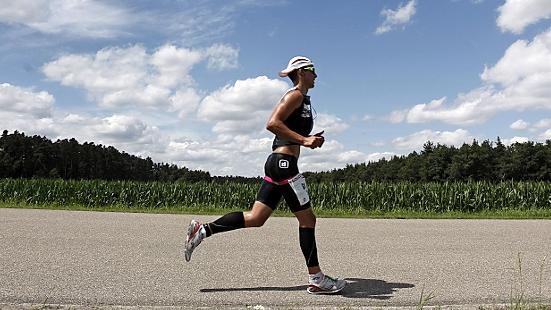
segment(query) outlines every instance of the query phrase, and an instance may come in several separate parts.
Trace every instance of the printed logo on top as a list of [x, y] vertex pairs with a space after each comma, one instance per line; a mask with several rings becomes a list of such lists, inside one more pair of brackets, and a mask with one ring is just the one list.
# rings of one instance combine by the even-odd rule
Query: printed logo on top
[[285, 169], [289, 167], [289, 161], [284, 159], [280, 159], [282, 160], [279, 160], [279, 168], [281, 168]]
[[311, 105], [307, 104], [305, 104], [304, 103], [302, 112], [300, 117], [307, 118], [311, 117], [312, 113], [311, 112]]

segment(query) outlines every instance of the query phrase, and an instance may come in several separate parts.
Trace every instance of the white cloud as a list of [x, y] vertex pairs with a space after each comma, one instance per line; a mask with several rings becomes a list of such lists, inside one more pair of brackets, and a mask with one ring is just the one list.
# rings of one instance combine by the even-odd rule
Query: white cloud
[[81, 116], [76, 114], [74, 114], [70, 113], [72, 114], [67, 114], [63, 119], [62, 121], [65, 123], [70, 124], [78, 124], [84, 122], [85, 120], [86, 119]]
[[366, 158], [366, 155], [362, 152], [361, 152], [354, 150], [349, 150], [351, 151], [346, 151], [341, 153], [337, 155], [337, 162], [350, 164], [359, 163], [365, 162]]
[[[121, 151], [144, 157], [149, 156], [156, 162], [166, 162], [173, 163], [193, 169], [208, 171], [213, 175], [232, 175], [255, 176], [263, 175], [263, 165], [271, 150], [273, 136], [263, 128], [271, 109], [275, 106], [287, 87], [285, 82], [259, 77], [254, 79], [239, 81], [233, 85], [227, 86], [211, 94], [211, 102], [205, 100], [205, 118], [215, 123], [214, 129], [228, 123], [228, 128], [217, 130], [219, 136], [196, 136], [192, 138], [178, 137], [179, 129], [168, 132], [148, 123], [145, 119], [155, 120], [137, 111], [135, 116], [119, 113], [101, 117], [72, 112], [54, 111], [52, 117], [37, 119], [27, 113], [17, 117], [13, 112], [0, 111], [0, 122], [10, 131], [19, 130], [29, 134], [41, 134], [53, 139], [75, 138], [80, 142], [92, 142], [106, 146], [111, 145]], [[346, 149], [342, 144], [334, 140], [328, 140], [322, 148], [314, 150], [304, 149], [300, 163], [300, 171], [320, 171], [343, 167], [347, 164], [354, 164], [375, 158], [359, 151]], [[327, 114], [326, 122], [333, 132], [343, 129], [340, 118]], [[266, 114], [261, 117], [256, 117], [249, 112], [256, 109], [265, 110]], [[237, 108], [247, 112], [242, 118], [240, 114], [233, 114]], [[256, 127], [250, 125], [261, 123]]]
[[[199, 142], [194, 140], [172, 141], [166, 151], [165, 158], [194, 169], [208, 170], [214, 175], [229, 175], [262, 176], [264, 172], [264, 164], [271, 150], [272, 137], [253, 138], [245, 135], [237, 136], [221, 135], [217, 139]], [[335, 168], [341, 168], [348, 164], [365, 162], [368, 156], [361, 152], [354, 150], [346, 150], [342, 144], [334, 140], [325, 142], [324, 147], [314, 150], [303, 148], [299, 162], [299, 171], [326, 171]]]
[[[213, 123], [213, 131], [217, 134], [216, 138], [171, 140], [164, 151], [155, 156], [172, 162], [176, 162], [192, 169], [208, 170], [214, 175], [236, 175], [255, 176], [262, 175], [264, 162], [271, 150], [273, 135], [266, 131], [264, 127], [270, 113], [290, 86], [281, 80], [272, 80], [264, 76], [237, 81], [232, 85], [227, 85], [206, 96], [201, 102], [197, 114], [199, 119]], [[332, 140], [326, 142], [323, 148], [314, 150], [305, 149], [301, 157], [301, 171], [315, 171], [332, 169], [336, 165], [342, 167], [348, 163], [364, 162], [367, 157], [363, 153], [353, 150], [345, 150], [344, 146], [336, 141]], [[347, 125], [342, 122], [338, 117], [328, 114], [319, 114], [316, 122], [320, 121], [326, 130], [333, 132], [339, 132], [346, 129]]]
[[388, 152], [380, 153], [372, 153], [368, 155], [362, 152], [355, 150], [347, 150], [343, 144], [335, 140], [330, 140], [325, 142], [322, 148], [313, 150], [304, 148], [302, 152], [299, 167], [302, 171], [328, 171], [335, 168], [342, 168], [349, 164], [354, 164], [370, 162], [379, 160], [382, 158], [390, 158], [396, 154]]
[[408, 111], [409, 110], [396, 110], [391, 112], [387, 119], [390, 123], [398, 123], [403, 122], [406, 118]]
[[382, 141], [379, 141], [375, 142], [369, 143], [370, 146], [377, 147], [382, 147], [386, 145], [386, 143]]
[[530, 139], [526, 137], [522, 137], [516, 136], [510, 139], [503, 139], [502, 142], [503, 144], [508, 146], [509, 145], [516, 143], [525, 143], [529, 141], [530, 141]]
[[8, 83], [0, 84], [0, 108], [5, 112], [23, 113], [31, 116], [34, 118], [45, 118], [50, 117], [54, 101], [54, 97], [46, 91], [42, 91], [36, 92], [32, 89], [15, 86]]
[[551, 128], [551, 119], [547, 118], [539, 121], [535, 124], [534, 125], [535, 128], [545, 129], [547, 128]]
[[264, 76], [243, 80], [238, 80], [232, 85], [227, 85], [209, 94], [201, 101], [197, 114], [198, 118], [204, 121], [213, 123], [212, 131], [218, 135], [216, 137], [171, 139], [164, 150], [155, 156], [183, 165], [192, 169], [200, 169], [208, 171], [214, 175], [233, 175], [256, 176], [263, 174], [263, 164], [271, 150], [271, 146], [273, 138], [264, 128], [270, 113], [288, 88], [288, 84], [280, 80], [271, 80]]
[[396, 153], [388, 152], [381, 152], [383, 153], [375, 152], [377, 153], [372, 153], [367, 156], [367, 162], [376, 162], [384, 158], [387, 159], [391, 159], [392, 157], [397, 155]]
[[263, 175], [264, 162], [269, 154], [271, 149], [271, 139], [266, 137], [257, 139], [243, 135], [239, 136], [225, 135], [220, 135], [218, 138], [210, 140], [203, 140], [199, 141], [191, 139], [186, 139], [172, 140], [169, 144], [163, 157], [172, 162], [177, 162], [192, 169], [199, 169], [208, 171], [213, 175], [229, 175], [258, 176]]
[[113, 37], [122, 33], [124, 28], [133, 22], [134, 19], [129, 11], [119, 7], [97, 1], [85, 0], [20, 0], [16, 1], [6, 0], [0, 0], [0, 23], [21, 25], [43, 33], [64, 34], [86, 37], [98, 37], [105, 38]]
[[233, 144], [238, 147], [241, 153], [254, 154], [264, 154], [271, 149], [273, 138], [267, 138], [269, 137], [261, 138], [251, 138], [248, 136], [234, 136], [231, 140]]
[[37, 118], [32, 115], [25, 113], [17, 113], [0, 110], [0, 131], [3, 130], [23, 132], [28, 135], [34, 135], [57, 136], [59, 132], [59, 127], [56, 123], [53, 118], [49, 117], [41, 118]]
[[[172, 155], [172, 159], [188, 163], [193, 162], [215, 164], [221, 164], [226, 163], [227, 152], [225, 152], [215, 148], [210, 142], [205, 142], [201, 143], [197, 141], [191, 141], [175, 142], [170, 142], [168, 147], [169, 151]], [[207, 170], [212, 170], [213, 167]]]
[[391, 113], [391, 121], [398, 122], [404, 120], [411, 123], [423, 123], [433, 121], [440, 121], [452, 124], [459, 124], [464, 125], [484, 122], [496, 114], [501, 112], [514, 110], [519, 111], [545, 109], [551, 109], [551, 29], [538, 35], [530, 42], [522, 40], [517, 41], [509, 47], [502, 58], [492, 67], [486, 67], [480, 77], [487, 85], [481, 87], [464, 94], [459, 94], [452, 106], [445, 106], [445, 97], [426, 103], [416, 105], [407, 112], [395, 111]]
[[469, 133], [469, 132], [463, 129], [458, 129], [452, 132], [448, 131], [440, 131], [424, 130], [417, 132], [405, 137], [399, 137], [392, 140], [392, 143], [396, 148], [410, 151], [422, 149], [424, 144], [428, 141], [441, 144], [458, 146], [464, 143], [470, 143], [474, 138]]
[[[496, 113], [496, 110], [492, 103], [494, 93], [492, 88], [487, 87], [474, 90], [466, 94], [459, 94], [454, 105], [450, 108], [443, 106], [447, 98], [445, 97], [437, 99], [425, 104], [418, 104], [405, 113], [404, 119], [409, 123], [424, 123], [434, 121], [441, 121], [453, 124], [467, 124], [480, 123], [486, 120]], [[402, 116], [402, 111], [395, 111], [392, 113], [397, 113]], [[399, 120], [399, 117], [394, 120]]]
[[100, 138], [107, 138], [108, 140], [120, 142], [129, 142], [140, 143], [141, 138], [147, 135], [147, 131], [152, 129], [143, 122], [133, 117], [122, 115], [115, 115], [101, 119], [101, 122], [96, 125], [92, 126], [92, 128]]
[[[59, 36], [82, 38], [117, 38], [122, 36], [134, 38], [147, 34], [165, 41], [176, 42], [186, 46], [195, 46], [204, 45], [225, 38], [234, 31], [237, 19], [243, 11], [258, 7], [265, 7], [285, 4], [285, 1], [258, 1], [228, 0], [223, 2], [207, 0], [203, 1], [171, 1], [171, 5], [146, 6], [130, 1], [124, 3], [120, 1], [76, 0], [0, 0], [0, 22], [7, 26], [4, 33], [0, 34], [3, 39], [11, 38], [26, 46], [42, 46], [51, 44], [52, 37]], [[208, 66], [227, 65], [235, 66], [235, 62], [224, 62], [219, 58], [214, 58]], [[35, 34], [47, 34], [48, 36], [30, 36]], [[18, 40], [24, 36], [26, 40]]]
[[510, 125], [510, 128], [516, 130], [524, 130], [528, 128], [530, 124], [527, 122], [520, 119], [516, 121]]
[[336, 168], [341, 168], [348, 164], [352, 164], [360, 162], [365, 162], [367, 157], [365, 154], [355, 150], [346, 150], [343, 144], [335, 140], [327, 140], [321, 148], [313, 150], [304, 147], [301, 153], [301, 158], [299, 162], [299, 167], [301, 171], [327, 171]]
[[202, 45], [206, 42], [218, 41], [225, 38], [233, 32], [236, 25], [236, 21], [242, 12], [251, 9], [259, 7], [266, 7], [286, 4], [286, 1], [267, 1], [231, 0], [222, 1], [203, 0], [201, 1], [171, 1], [174, 5], [172, 10], [168, 11], [160, 9], [148, 8], [148, 12], [139, 12], [139, 21], [135, 25], [135, 29], [140, 27], [147, 31], [157, 31], [173, 40], [177, 38], [179, 42], [187, 46], [195, 46]]
[[385, 9], [381, 11], [381, 15], [385, 17], [385, 21], [376, 29], [375, 34], [379, 35], [388, 32], [392, 30], [397, 26], [404, 25], [408, 23], [413, 15], [416, 13], [416, 0], [411, 0], [405, 5], [401, 5], [395, 10], [389, 9]]
[[[214, 123], [213, 130], [219, 136], [213, 141], [192, 144], [188, 141], [185, 145], [185, 151], [181, 150], [182, 154], [187, 154], [188, 160], [184, 160], [184, 155], [177, 157], [189, 166], [203, 167], [211, 161], [210, 171], [217, 174], [252, 175], [262, 175], [263, 164], [271, 149], [273, 136], [265, 130], [265, 125], [271, 112], [289, 87], [287, 83], [280, 80], [273, 80], [263, 76], [259, 77], [236, 81], [233, 85], [227, 85], [211, 93], [203, 99], [198, 110], [198, 117], [205, 121]], [[366, 156], [362, 153], [354, 150], [345, 150], [343, 145], [336, 141], [332, 140], [326, 142], [322, 148], [314, 150], [304, 149], [301, 158], [300, 170], [305, 171], [315, 171], [331, 169], [334, 165], [343, 166], [347, 163], [353, 163], [365, 160]], [[319, 113], [315, 121], [316, 126], [327, 133], [338, 133], [347, 129], [348, 125], [335, 115]], [[215, 162], [202, 155], [201, 148], [213, 150], [219, 163]]]
[[122, 151], [139, 156], [154, 156], [154, 162], [167, 161], [166, 150], [171, 138], [169, 133], [163, 132], [157, 127], [149, 124], [140, 118], [123, 114], [117, 114], [101, 117], [85, 114], [68, 113], [54, 110], [51, 117], [43, 118], [35, 118], [30, 114], [17, 114], [0, 110], [0, 120], [1, 128], [10, 131], [18, 130], [28, 135], [43, 135], [54, 141], [58, 139], [67, 139], [74, 138], [81, 143], [88, 142], [94, 142], [95, 144], [110, 145]]
[[502, 86], [501, 90], [496, 92], [493, 96], [493, 109], [514, 110], [539, 109], [551, 109], [551, 73], [551, 29], [538, 35], [530, 42], [520, 40], [512, 44], [495, 66], [485, 69], [481, 76], [483, 81]]
[[208, 68], [213, 69], [221, 70], [226, 69], [236, 68], [238, 65], [238, 55], [239, 51], [231, 46], [219, 44], [216, 44], [208, 48], [207, 48], [205, 53], [208, 58]]
[[506, 51], [503, 57], [499, 60], [495, 66], [488, 68], [486, 67], [481, 75], [482, 80], [489, 83], [500, 84], [505, 87], [510, 87], [523, 82], [528, 79], [543, 78], [551, 71], [551, 29], [538, 35], [530, 42], [523, 40], [519, 40], [513, 43]]
[[178, 112], [180, 118], [184, 118], [188, 114], [194, 112], [197, 108], [201, 99], [200, 95], [196, 91], [195, 89], [191, 88], [183, 88], [176, 91], [169, 99], [171, 107], [169, 110]]
[[540, 134], [540, 137], [545, 140], [551, 139], [551, 120], [550, 118], [546, 118], [539, 121], [533, 125], [533, 129], [534, 131], [541, 130], [545, 130], [544, 132]]
[[331, 114], [319, 113], [316, 118], [314, 122], [314, 127], [312, 131], [314, 134], [321, 131], [325, 131], [325, 135], [328, 134], [336, 134], [344, 132], [345, 130], [349, 128], [349, 125], [336, 116]]
[[198, 117], [203, 120], [216, 123], [213, 130], [218, 133], [252, 133], [262, 131], [271, 111], [279, 101], [287, 88], [288, 84], [280, 80], [272, 80], [263, 75], [258, 77], [245, 80], [238, 80], [232, 85], [227, 85], [220, 89], [215, 91], [207, 96], [203, 99], [198, 110]]
[[[185, 139], [180, 141], [172, 141], [163, 156], [173, 162], [175, 161], [190, 168], [208, 170], [214, 175], [231, 175], [260, 176], [264, 174], [264, 164], [271, 151], [273, 136], [266, 133], [263, 137], [255, 138], [248, 135], [219, 135], [216, 139], [200, 140]], [[299, 171], [326, 171], [335, 168], [341, 168], [348, 164], [366, 162], [368, 156], [356, 150], [347, 150], [340, 142], [333, 140], [327, 140], [323, 147], [314, 150], [302, 148], [299, 163]]]
[[[81, 88], [86, 90], [90, 99], [105, 108], [131, 107], [142, 108], [146, 107], [175, 112], [181, 117], [195, 111], [200, 100], [200, 96], [194, 88], [195, 84], [190, 72], [195, 65], [207, 58], [216, 58], [218, 69], [226, 68], [228, 60], [222, 61], [226, 55], [210, 55], [204, 50], [195, 50], [177, 47], [173, 45], [164, 45], [149, 55], [141, 45], [135, 45], [124, 48], [116, 47], [103, 48], [94, 55], [82, 54], [76, 54], [66, 55], [44, 65], [43, 72], [50, 80], [59, 81], [63, 85]], [[216, 49], [223, 49], [223, 45], [216, 45]], [[233, 54], [232, 62], [236, 61]]]
[[118, 150], [128, 152], [140, 156], [148, 156], [152, 153], [158, 152], [165, 149], [168, 143], [166, 138], [159, 128], [149, 124], [140, 118], [124, 114], [114, 114], [103, 117], [71, 113], [56, 113], [52, 120], [55, 131], [48, 134], [50, 138], [55, 139], [74, 138], [81, 142], [93, 142], [97, 144], [110, 145], [115, 146]]
[[153, 76], [152, 84], [161, 87], [168, 88], [172, 88], [182, 84], [186, 85], [193, 84], [193, 80], [190, 74], [191, 69], [205, 57], [204, 53], [194, 50], [183, 48], [179, 48], [173, 45], [164, 45], [158, 49], [146, 60], [153, 66], [149, 69], [152, 69], [158, 73]]
[[522, 33], [527, 26], [535, 23], [542, 19], [547, 19], [551, 17], [551, 2], [548, 0], [507, 0], [504, 4], [498, 8], [500, 14], [497, 20], [497, 24], [503, 32], [508, 31], [517, 34]]
[[40, 135], [55, 136], [59, 133], [60, 127], [55, 121], [53, 116], [55, 99], [54, 96], [45, 91], [36, 91], [31, 88], [26, 88], [13, 85], [3, 82], [0, 86], [0, 130], [17, 131], [32, 135], [36, 134]]
[[[193, 169], [205, 170], [214, 175], [236, 175], [255, 176], [263, 174], [263, 163], [270, 152], [273, 138], [264, 128], [270, 113], [289, 87], [285, 81], [272, 80], [264, 76], [237, 81], [233, 84], [227, 85], [209, 94], [202, 101], [193, 87], [193, 81], [188, 72], [196, 60], [192, 60], [190, 65], [186, 65], [186, 60], [193, 58], [193, 54], [170, 46], [160, 48], [153, 54], [148, 54], [140, 45], [126, 48], [105, 49], [94, 55], [71, 55], [58, 59], [54, 66], [44, 66], [45, 73], [66, 85], [80, 87], [89, 91], [89, 96], [101, 102], [103, 107], [124, 106], [122, 102], [114, 103], [126, 96], [131, 97], [137, 110], [137, 117], [119, 113], [101, 117], [83, 115], [76, 113], [65, 113], [58, 118], [55, 135], [59, 137], [74, 137], [81, 141], [92, 141], [96, 143], [113, 146], [136, 155], [152, 157], [154, 161], [172, 162]], [[181, 113], [191, 113], [197, 109], [197, 118], [213, 124], [213, 130], [218, 136], [174, 137], [178, 130], [167, 133], [143, 120], [149, 116], [139, 114], [143, 107], [154, 105], [155, 101], [168, 101], [166, 111], [173, 109]], [[322, 161], [304, 165], [309, 169], [329, 170], [332, 164], [343, 166], [347, 163], [366, 160], [363, 153], [353, 150], [345, 150], [341, 143], [329, 142], [323, 147]], [[340, 118], [329, 114], [319, 114], [319, 120], [326, 130], [341, 132], [348, 127]], [[189, 68], [178, 72], [182, 79], [173, 79], [177, 74], [169, 70], [163, 70], [171, 63], [180, 62], [179, 68]], [[142, 96], [149, 91], [149, 99], [139, 99], [137, 93]], [[208, 59], [204, 52], [201, 59]], [[119, 78], [123, 73], [127, 74], [123, 79]], [[139, 92], [138, 87], [146, 88]], [[162, 89], [171, 91], [166, 94]], [[108, 83], [112, 78], [114, 83]]]
[[148, 55], [143, 47], [137, 45], [126, 48], [105, 48], [97, 52], [96, 55], [81, 55], [75, 54], [63, 56], [51, 62], [47, 63], [43, 66], [43, 73], [51, 80], [57, 81], [66, 86], [80, 87], [88, 91], [93, 100], [97, 100], [100, 104], [107, 105], [104, 97], [112, 96], [124, 92], [132, 93], [146, 86], [147, 72], [147, 61]]

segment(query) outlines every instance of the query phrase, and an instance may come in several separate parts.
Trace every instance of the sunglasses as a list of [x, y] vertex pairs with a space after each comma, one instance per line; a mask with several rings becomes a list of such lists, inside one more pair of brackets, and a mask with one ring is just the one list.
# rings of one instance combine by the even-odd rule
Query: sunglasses
[[301, 69], [308, 71], [309, 71], [315, 74], [316, 74], [315, 70], [316, 69], [312, 66], [308, 67], [305, 67]]

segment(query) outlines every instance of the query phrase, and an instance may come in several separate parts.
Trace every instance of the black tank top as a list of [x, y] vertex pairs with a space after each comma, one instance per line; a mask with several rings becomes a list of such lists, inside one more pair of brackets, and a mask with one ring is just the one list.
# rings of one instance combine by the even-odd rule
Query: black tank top
[[[309, 136], [311, 131], [313, 128], [313, 122], [312, 111], [311, 107], [310, 96], [303, 95], [303, 99], [301, 105], [290, 114], [288, 118], [284, 120], [284, 124], [291, 130], [305, 137]], [[276, 135], [273, 142], [272, 146], [272, 150], [276, 150], [275, 149], [280, 146], [291, 145], [299, 145], [299, 144], [279, 137]], [[286, 94], [291, 91], [296, 90], [291, 88]]]

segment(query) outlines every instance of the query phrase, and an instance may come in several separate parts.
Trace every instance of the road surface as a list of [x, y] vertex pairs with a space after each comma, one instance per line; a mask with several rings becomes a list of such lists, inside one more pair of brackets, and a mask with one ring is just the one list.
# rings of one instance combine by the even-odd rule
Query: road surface
[[[312, 296], [305, 292], [307, 275], [298, 242], [298, 225], [294, 218], [270, 218], [264, 227], [219, 234], [205, 240], [196, 251], [190, 263], [185, 262], [182, 249], [187, 225], [192, 216], [18, 209], [0, 209], [0, 304], [5, 308], [46, 304], [92, 306], [155, 306], [216, 309], [222, 308], [277, 309], [344, 307], [408, 307], [418, 305], [422, 297], [432, 296], [427, 305], [455, 305], [506, 304], [522, 294], [523, 301], [551, 304], [551, 220], [454, 220], [318, 219], [317, 238], [320, 263], [325, 273], [347, 279], [349, 287], [339, 296]], [[203, 221], [214, 220], [213, 216], [193, 216]]]

